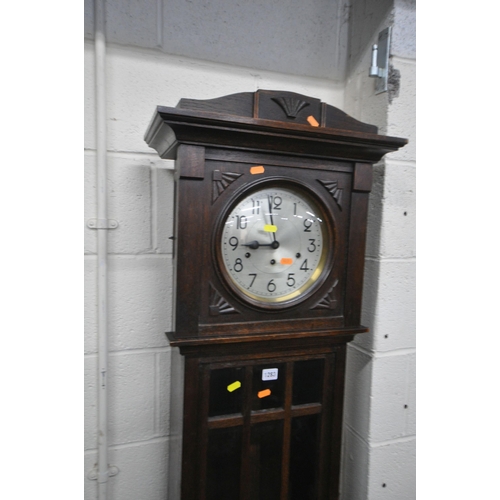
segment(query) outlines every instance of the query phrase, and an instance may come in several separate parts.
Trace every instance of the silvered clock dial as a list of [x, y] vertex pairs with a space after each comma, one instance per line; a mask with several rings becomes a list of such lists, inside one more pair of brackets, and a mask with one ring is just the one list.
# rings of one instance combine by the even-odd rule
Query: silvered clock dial
[[275, 184], [252, 191], [239, 199], [224, 219], [220, 243], [220, 255], [226, 278], [232, 288], [244, 299], [256, 305], [279, 308], [294, 304], [310, 295], [322, 280], [327, 272], [326, 265], [332, 240], [329, 236], [329, 225], [319, 204], [303, 189], [292, 184], [283, 187]]

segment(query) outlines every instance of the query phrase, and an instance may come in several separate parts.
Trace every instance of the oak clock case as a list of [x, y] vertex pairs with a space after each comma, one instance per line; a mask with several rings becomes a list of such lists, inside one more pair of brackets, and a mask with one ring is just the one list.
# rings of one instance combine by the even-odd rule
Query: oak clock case
[[[347, 326], [349, 320], [344, 313], [350, 294], [346, 296], [349, 224], [351, 212], [352, 165], [347, 162], [301, 159], [284, 154], [280, 156], [246, 152], [229, 152], [206, 148], [198, 164], [203, 165], [203, 177], [191, 181], [186, 179], [186, 193], [179, 192], [179, 202], [186, 208], [178, 210], [178, 226], [190, 229], [177, 235], [177, 294], [175, 336], [181, 338], [248, 335], [257, 332], [280, 336], [284, 331], [323, 330]], [[273, 196], [272, 210], [269, 210], [269, 198]]]
[[[199, 227], [190, 234], [213, 244], [204, 246], [197, 254], [200, 262], [198, 283], [203, 283], [199, 290], [201, 300], [187, 310], [200, 336], [225, 335], [245, 335], [254, 331], [276, 334], [310, 328], [314, 320], [316, 329], [338, 327], [345, 324], [343, 291], [346, 283], [346, 270], [348, 227], [351, 197], [351, 166], [343, 162], [319, 162], [313, 159], [308, 159], [306, 171], [303, 161], [286, 155], [275, 157], [244, 152], [227, 157], [219, 151], [205, 152], [205, 193], [211, 193], [206, 202], [209, 217], [205, 225]], [[187, 263], [194, 259], [196, 255], [183, 252], [181, 260]], [[219, 179], [226, 179], [225, 184], [221, 187]]]
[[266, 310], [277, 310], [293, 306], [303, 301], [324, 281], [331, 268], [334, 245], [332, 217], [312, 193], [291, 179], [278, 178], [259, 182], [249, 189], [244, 190], [221, 216], [216, 226], [214, 248], [219, 272], [228, 289], [242, 301]]
[[342, 418], [347, 342], [369, 330], [360, 323], [368, 205], [373, 163], [406, 144], [407, 140], [379, 135], [375, 126], [357, 121], [340, 110], [312, 97], [284, 91], [261, 90], [203, 101], [183, 98], [174, 109], [158, 105], [144, 138], [161, 158], [176, 159], [175, 272], [173, 330], [166, 332], [172, 348], [169, 500], [338, 500], [341, 459]]

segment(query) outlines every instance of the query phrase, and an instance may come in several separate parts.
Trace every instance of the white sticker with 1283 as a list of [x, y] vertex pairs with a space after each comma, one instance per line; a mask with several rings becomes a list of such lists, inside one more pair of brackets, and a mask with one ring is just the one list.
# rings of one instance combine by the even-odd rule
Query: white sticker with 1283
[[271, 368], [267, 369], [263, 369], [262, 372], [262, 379], [263, 381], [276, 380], [278, 379], [278, 368]]

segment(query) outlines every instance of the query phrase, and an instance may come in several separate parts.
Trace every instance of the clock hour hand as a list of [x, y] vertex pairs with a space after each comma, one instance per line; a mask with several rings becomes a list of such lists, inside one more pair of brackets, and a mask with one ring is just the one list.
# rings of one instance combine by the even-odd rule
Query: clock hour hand
[[240, 246], [242, 246], [248, 247], [252, 249], [257, 249], [260, 247], [271, 247], [272, 249], [276, 249], [280, 246], [278, 241], [274, 241], [271, 243], [266, 244], [260, 243], [255, 240], [247, 244], [243, 244]]

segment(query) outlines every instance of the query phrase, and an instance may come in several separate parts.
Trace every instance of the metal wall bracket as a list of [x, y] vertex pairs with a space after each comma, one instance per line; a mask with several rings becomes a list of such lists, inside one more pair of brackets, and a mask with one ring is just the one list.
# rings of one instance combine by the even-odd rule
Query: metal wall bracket
[[373, 45], [372, 50], [372, 59], [369, 74], [370, 77], [376, 78], [375, 87], [375, 94], [379, 94], [388, 91], [389, 61], [389, 57], [391, 37], [391, 27], [388, 27], [379, 33], [378, 38], [378, 43]]
[[[87, 478], [90, 480], [95, 480], [99, 481], [99, 476], [98, 468], [97, 463], [92, 470], [87, 474]], [[114, 466], [108, 464], [108, 469], [106, 474], [104, 474], [108, 477], [112, 477], [115, 476], [120, 472], [118, 467]]]
[[114, 229], [118, 227], [118, 224], [116, 220], [108, 219], [89, 219], [87, 222], [87, 227], [91, 229]]

